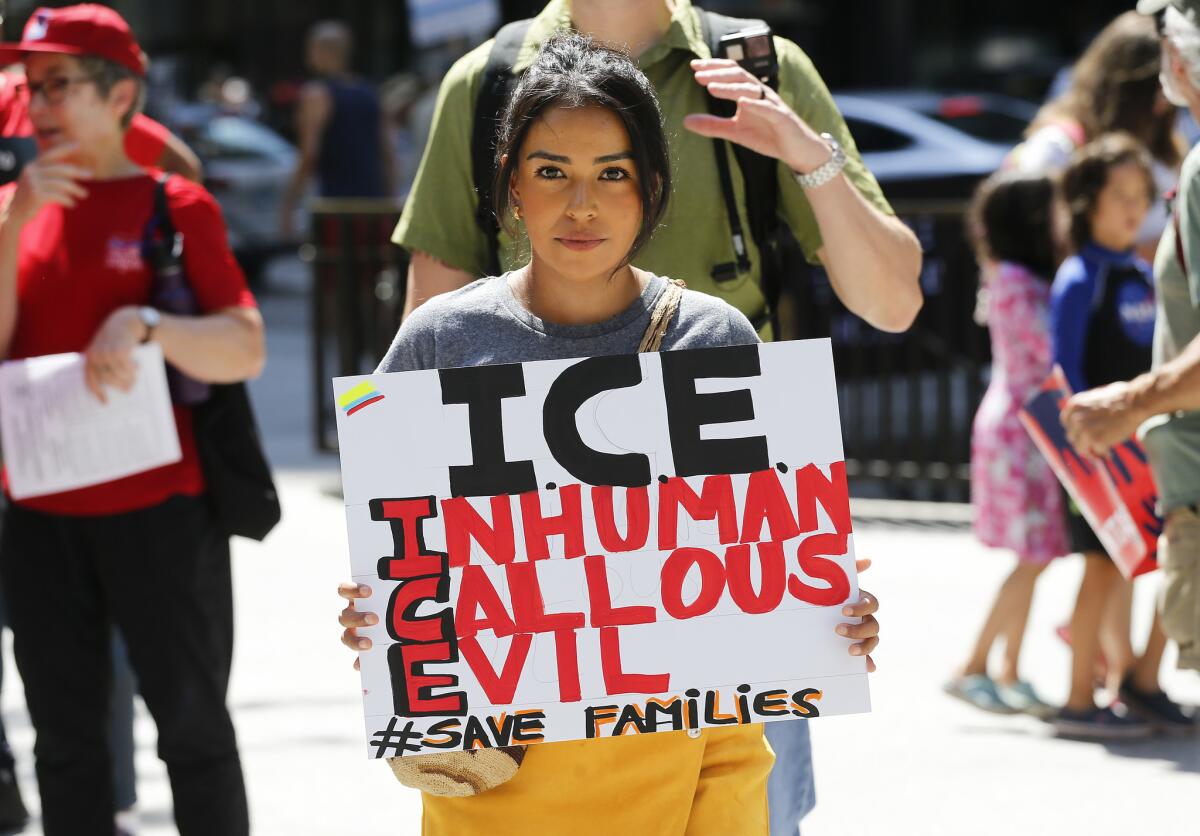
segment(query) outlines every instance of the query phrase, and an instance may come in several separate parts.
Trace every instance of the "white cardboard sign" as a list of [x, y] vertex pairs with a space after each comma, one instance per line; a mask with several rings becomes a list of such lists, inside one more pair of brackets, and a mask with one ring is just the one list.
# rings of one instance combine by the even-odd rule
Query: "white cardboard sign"
[[830, 342], [811, 341], [337, 378], [333, 380], [353, 578], [374, 591], [358, 608], [378, 614], [379, 625], [359, 631], [375, 643], [361, 661], [368, 753], [377, 757], [772, 721], [870, 710], [864, 658], [848, 655], [849, 641], [834, 634], [842, 606], [858, 593]]

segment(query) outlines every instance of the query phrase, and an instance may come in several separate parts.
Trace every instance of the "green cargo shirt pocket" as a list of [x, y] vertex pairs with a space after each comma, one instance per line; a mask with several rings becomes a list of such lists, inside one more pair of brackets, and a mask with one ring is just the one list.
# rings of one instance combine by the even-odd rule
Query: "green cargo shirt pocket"
[[1160, 540], [1160, 562], [1163, 573], [1160, 607], [1164, 632], [1179, 645], [1179, 668], [1200, 670], [1200, 517], [1191, 507], [1172, 511], [1168, 517], [1164, 533]]

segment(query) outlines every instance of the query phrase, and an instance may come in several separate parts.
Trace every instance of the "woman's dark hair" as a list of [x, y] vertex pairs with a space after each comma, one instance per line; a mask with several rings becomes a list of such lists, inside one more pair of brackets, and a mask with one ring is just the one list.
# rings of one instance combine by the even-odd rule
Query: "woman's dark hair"
[[591, 38], [575, 33], [563, 33], [548, 39], [516, 87], [502, 117], [497, 140], [497, 163], [493, 191], [493, 208], [501, 225], [511, 233], [510, 184], [520, 164], [519, 153], [531, 126], [551, 107], [577, 108], [592, 106], [604, 107], [620, 118], [628, 134], [638, 178], [642, 209], [641, 227], [621, 266], [626, 265], [647, 242], [664, 214], [671, 188], [669, 155], [658, 102], [651, 84], [626, 53], [596, 44]]
[[1056, 205], [1056, 186], [1052, 177], [1041, 175], [1028, 175], [1013, 171], [1000, 171], [984, 180], [976, 190], [968, 217], [969, 230], [977, 255], [981, 260], [1004, 261], [1018, 264], [1048, 283], [1053, 278], [1059, 262], [1059, 246], [1055, 239], [1053, 218]]
[[1143, 145], [1128, 134], [1112, 133], [1103, 136], [1078, 150], [1062, 174], [1061, 189], [1070, 217], [1070, 235], [1072, 244], [1079, 249], [1091, 239], [1092, 235], [1090, 216], [1108, 180], [1111, 169], [1128, 163], [1137, 164], [1144, 178], [1149, 202], [1153, 203], [1156, 198], [1157, 189], [1153, 174], [1151, 157]]
[[1162, 52], [1160, 35], [1152, 18], [1131, 10], [1113, 19], [1096, 37], [1072, 68], [1070, 86], [1064, 93], [1043, 107], [1029, 128], [1028, 135], [1044, 126], [1066, 118], [1078, 122], [1089, 140], [1117, 130], [1129, 132], [1145, 145], [1154, 158], [1171, 167], [1177, 167], [1186, 151], [1175, 129], [1176, 108], [1159, 106]]

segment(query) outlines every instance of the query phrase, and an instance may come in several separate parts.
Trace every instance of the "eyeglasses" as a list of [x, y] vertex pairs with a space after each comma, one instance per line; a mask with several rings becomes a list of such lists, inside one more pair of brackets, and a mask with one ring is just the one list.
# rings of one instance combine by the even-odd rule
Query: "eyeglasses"
[[70, 78], [63, 76], [57, 76], [42, 82], [21, 82], [16, 85], [17, 92], [25, 98], [30, 104], [38, 95], [42, 95], [47, 104], [54, 106], [62, 104], [66, 97], [68, 89], [73, 85], [94, 82], [94, 78], [86, 76], [77, 78]]

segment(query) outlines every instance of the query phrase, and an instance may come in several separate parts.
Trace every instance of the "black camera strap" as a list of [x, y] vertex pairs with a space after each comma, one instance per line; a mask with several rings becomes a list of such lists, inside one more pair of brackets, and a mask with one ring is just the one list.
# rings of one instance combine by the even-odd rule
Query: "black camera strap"
[[[759, 251], [761, 286], [766, 304], [765, 311], [750, 320], [759, 331], [769, 322], [774, 322], [782, 285], [779, 238], [777, 161], [738, 145], [733, 145], [732, 150], [744, 180], [746, 216], [751, 235]], [[734, 260], [713, 266], [711, 276], [718, 282], [730, 281], [748, 272], [752, 266], [748, 253], [728, 160], [730, 144], [723, 140], [714, 140], [714, 148], [723, 200], [729, 220]], [[729, 17], [701, 10], [699, 16], [704, 38], [714, 56], [719, 56], [721, 38], [740, 32], [770, 30], [764, 21]], [[710, 96], [708, 100], [710, 113], [729, 118], [736, 112], [736, 103]], [[773, 90], [778, 90], [778, 77], [759, 79]]]
[[728, 142], [716, 139], [713, 144], [719, 181], [731, 231], [731, 238], [735, 261], [716, 264], [710, 271], [713, 279], [719, 282], [731, 281], [750, 270], [752, 266], [745, 242], [745, 237], [736, 200], [728, 158]]

